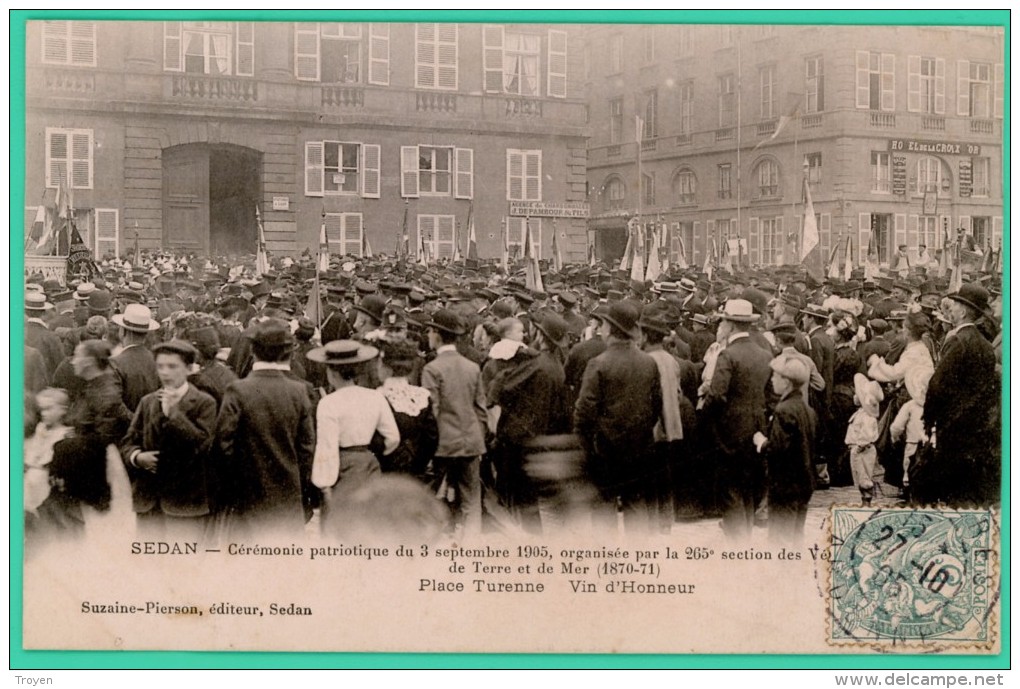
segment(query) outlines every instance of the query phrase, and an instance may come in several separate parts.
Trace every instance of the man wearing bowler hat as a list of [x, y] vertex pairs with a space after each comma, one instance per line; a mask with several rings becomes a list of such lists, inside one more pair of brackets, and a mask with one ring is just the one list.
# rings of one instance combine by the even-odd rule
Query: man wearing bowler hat
[[637, 347], [641, 337], [638, 309], [631, 303], [621, 301], [611, 303], [603, 313], [596, 312], [601, 322], [601, 332], [607, 343], [606, 351], [592, 359], [585, 368], [580, 390], [574, 410], [574, 431], [580, 436], [587, 455], [589, 477], [601, 495], [602, 502], [593, 516], [593, 526], [615, 533], [617, 499], [622, 505], [625, 529], [633, 534], [649, 530], [650, 479], [653, 473], [652, 449], [655, 427], [662, 415], [662, 397], [659, 374], [655, 360]]
[[119, 328], [119, 335], [122, 347], [119, 353], [112, 357], [111, 363], [121, 384], [122, 396], [126, 407], [133, 413], [144, 396], [157, 390], [160, 384], [153, 353], [146, 347], [146, 339], [149, 333], [159, 329], [160, 325], [152, 316], [151, 310], [147, 306], [132, 303], [126, 305], [123, 313], [113, 315], [112, 320]]
[[924, 426], [930, 438], [934, 434], [934, 456], [927, 466], [911, 469], [911, 485], [915, 498], [922, 503], [942, 502], [950, 506], [989, 506], [999, 502], [1001, 478], [1000, 413], [1001, 382], [995, 371], [995, 355], [991, 344], [980, 333], [974, 323], [988, 311], [989, 292], [977, 283], [968, 283], [961, 286], [958, 292], [949, 295], [944, 307], [945, 314], [953, 327], [946, 335], [937, 366], [930, 380], [924, 406]]
[[434, 460], [437, 489], [441, 497], [453, 504], [455, 530], [476, 537], [481, 531], [482, 499], [480, 477], [480, 460], [485, 451], [486, 399], [479, 366], [457, 352], [457, 340], [467, 332], [462, 319], [450, 309], [438, 309], [426, 325], [429, 347], [436, 351], [436, 357], [423, 368], [421, 384], [429, 393], [439, 432], [439, 441]]

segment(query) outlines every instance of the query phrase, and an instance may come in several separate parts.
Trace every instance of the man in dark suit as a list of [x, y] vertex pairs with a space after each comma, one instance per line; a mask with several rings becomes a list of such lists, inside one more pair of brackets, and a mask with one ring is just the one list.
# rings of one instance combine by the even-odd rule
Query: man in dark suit
[[[578, 395], [585, 370], [590, 361], [605, 351], [607, 347], [605, 340], [597, 330], [591, 339], [583, 341], [572, 347], [568, 354], [565, 366], [565, 371], [568, 399], [568, 408], [573, 409]], [[595, 316], [603, 315], [608, 312], [608, 307], [600, 306], [593, 311]]]
[[139, 526], [147, 536], [196, 539], [204, 537], [211, 508], [210, 500], [208, 455], [213, 443], [216, 423], [216, 403], [213, 398], [188, 382], [188, 372], [198, 353], [188, 342], [173, 340], [154, 347], [157, 370], [162, 388], [143, 397], [121, 446], [121, 453], [129, 468], [133, 492], [133, 502]]
[[149, 308], [140, 304], [127, 304], [123, 313], [114, 315], [111, 320], [119, 327], [119, 336], [123, 347], [119, 353], [112, 357], [111, 362], [121, 386], [122, 396], [125, 405], [133, 414], [144, 396], [157, 390], [160, 386], [154, 358], [151, 351], [144, 345], [148, 333], [159, 329], [159, 323], [153, 319]]
[[843, 438], [835, 436], [831, 433], [831, 425], [830, 403], [833, 384], [833, 376], [835, 357], [835, 343], [826, 331], [829, 321], [829, 312], [824, 306], [811, 304], [805, 307], [802, 311], [805, 316], [805, 325], [810, 345], [809, 353], [824, 381], [825, 385], [821, 391], [812, 390], [809, 396], [811, 408], [816, 412], [818, 420], [816, 439], [818, 449], [817, 466], [818, 480], [816, 485], [817, 489], [827, 489], [830, 484], [828, 469], [828, 459], [838, 455], [842, 450]]
[[39, 351], [45, 363], [47, 376], [51, 378], [59, 365], [65, 357], [63, 347], [59, 337], [50, 328], [47, 321], [48, 315], [54, 307], [41, 292], [27, 292], [25, 298], [25, 311], [26, 315], [25, 332], [25, 344]]
[[934, 433], [934, 457], [930, 465], [911, 470], [911, 484], [916, 500], [925, 504], [941, 502], [953, 507], [988, 506], [999, 503], [1001, 487], [1001, 380], [995, 373], [996, 360], [993, 347], [980, 333], [975, 323], [988, 309], [988, 291], [976, 283], [962, 285], [958, 292], [950, 295], [945, 311], [953, 327], [946, 336], [938, 363], [929, 382], [923, 413], [925, 430], [930, 436]]
[[723, 529], [729, 537], [741, 539], [749, 537], [756, 506], [764, 491], [764, 467], [752, 441], [754, 434], [764, 429], [765, 390], [771, 374], [770, 365], [771, 353], [753, 342], [749, 333], [752, 324], [758, 320], [749, 301], [741, 299], [726, 301], [718, 334], [725, 348], [719, 353], [705, 398], [702, 427], [707, 434], [708, 447], [716, 447], [719, 485], [724, 508]]
[[232, 535], [264, 536], [275, 531], [292, 535], [301, 531], [306, 520], [305, 505], [312, 502], [310, 495], [316, 491], [309, 480], [315, 445], [313, 410], [306, 382], [292, 379], [288, 374], [294, 342], [288, 323], [271, 317], [255, 325], [252, 334], [252, 350], [255, 361], [248, 376], [231, 384], [225, 392], [217, 421], [217, 445], [222, 459], [216, 482], [224, 488], [220, 498], [228, 513], [228, 529]]

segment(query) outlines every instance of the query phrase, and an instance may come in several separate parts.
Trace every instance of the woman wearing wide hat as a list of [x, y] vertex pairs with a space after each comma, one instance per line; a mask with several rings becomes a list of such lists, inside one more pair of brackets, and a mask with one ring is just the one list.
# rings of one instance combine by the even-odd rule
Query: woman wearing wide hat
[[312, 467], [312, 483], [324, 492], [323, 529], [328, 534], [337, 535], [341, 532], [344, 520], [342, 513], [344, 497], [351, 494], [381, 472], [380, 463], [371, 447], [376, 432], [383, 440], [383, 456], [396, 451], [400, 441], [399, 431], [389, 403], [380, 391], [360, 386], [359, 378], [365, 374], [366, 365], [378, 357], [379, 349], [350, 340], [337, 340], [307, 352], [307, 359], [327, 365], [327, 378], [334, 391], [324, 397], [317, 407], [316, 447]]

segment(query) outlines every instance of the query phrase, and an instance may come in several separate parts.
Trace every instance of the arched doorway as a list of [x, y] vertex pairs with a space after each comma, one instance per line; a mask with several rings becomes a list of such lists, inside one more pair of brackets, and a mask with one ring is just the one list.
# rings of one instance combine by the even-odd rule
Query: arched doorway
[[163, 150], [163, 245], [169, 249], [224, 256], [255, 253], [257, 239], [255, 208], [262, 198], [261, 181], [262, 154], [258, 151], [235, 145], [187, 144]]

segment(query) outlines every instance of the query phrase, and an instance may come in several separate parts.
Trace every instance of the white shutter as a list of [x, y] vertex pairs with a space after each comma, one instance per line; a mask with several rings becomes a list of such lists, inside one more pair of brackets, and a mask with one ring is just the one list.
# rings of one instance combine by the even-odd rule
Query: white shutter
[[437, 80], [436, 87], [445, 90], [456, 90], [458, 86], [458, 24], [439, 24], [437, 28], [438, 39], [437, 48]]
[[381, 194], [380, 183], [380, 168], [381, 160], [380, 145], [372, 144], [362, 144], [361, 149], [361, 158], [363, 167], [362, 172], [362, 186], [361, 195], [366, 198], [380, 198]]
[[716, 229], [716, 220], [706, 220], [706, 227], [705, 250], [705, 259], [706, 261], [711, 254], [712, 250], [712, 242], [715, 237]]
[[164, 57], [163, 62], [165, 71], [183, 71], [182, 26], [180, 22], [164, 22], [164, 41], [163, 45], [164, 51]]
[[69, 51], [68, 21], [44, 21], [42, 28], [42, 62], [50, 64], [67, 64]]
[[482, 28], [483, 34], [483, 82], [485, 93], [503, 93], [504, 26], [500, 25], [486, 25]]
[[452, 258], [454, 254], [455, 217], [451, 215], [442, 215], [435, 218], [436, 230], [435, 236], [433, 244], [436, 258]]
[[996, 250], [1001, 250], [1003, 241], [1003, 216], [994, 216], [992, 219], [992, 248]]
[[418, 146], [401, 146], [401, 196], [405, 198], [417, 198], [419, 194], [418, 157]]
[[429, 247], [432, 254], [431, 259], [435, 260], [435, 249], [433, 243], [436, 235], [435, 228], [435, 224], [436, 216], [430, 215], [419, 215], [417, 219], [419, 242], [415, 245], [423, 244]]
[[295, 76], [298, 80], [315, 81], [320, 80], [320, 59], [319, 26], [314, 23], [295, 23]]
[[104, 209], [96, 208], [95, 213], [95, 234], [96, 240], [95, 244], [94, 259], [101, 260], [107, 255], [119, 256], [119, 209]]
[[324, 220], [327, 243], [331, 251], [336, 247], [343, 248], [343, 218], [341, 213], [326, 213]]
[[56, 131], [47, 129], [46, 159], [47, 187], [58, 187], [62, 178], [66, 179], [68, 162], [70, 156], [69, 145], [70, 134], [64, 131]]
[[907, 108], [908, 112], [919, 112], [921, 109], [921, 93], [920, 89], [921, 77], [921, 57], [916, 55], [908, 55], [908, 95]]
[[[784, 217], [780, 216], [775, 218], [776, 225], [774, 243], [777, 255], [783, 255], [785, 264], [785, 257], [787, 245], [786, 237], [783, 230]], [[799, 260], [799, 257], [795, 255], [794, 259]]]
[[415, 56], [415, 88], [435, 88], [436, 82], [436, 50], [435, 39], [436, 25], [432, 23], [418, 23], [416, 27]]
[[832, 236], [831, 225], [831, 213], [820, 213], [819, 233], [821, 237], [822, 249], [822, 255], [827, 258], [830, 250], [834, 243]]
[[567, 32], [549, 29], [548, 37], [547, 96], [562, 98], [566, 97], [567, 73]]
[[525, 199], [529, 201], [542, 201], [542, 150], [536, 150], [527, 152], [524, 159], [525, 187]]
[[363, 226], [361, 213], [343, 213], [341, 217], [342, 222], [343, 240], [343, 255], [362, 256], [363, 243], [362, 240]]
[[866, 51], [856, 51], [856, 107], [859, 109], [868, 109], [870, 106], [870, 73], [869, 66], [870, 54]]
[[935, 112], [941, 115], [945, 115], [945, 103], [946, 99], [945, 84], [945, 58], [936, 58], [936, 65], [935, 88]]
[[81, 66], [96, 66], [96, 22], [86, 21], [70, 21], [70, 46], [70, 64]]
[[[871, 226], [871, 213], [859, 213], [859, 235], [858, 240], [859, 264], [865, 264], [867, 255], [867, 249], [870, 240]], [[876, 254], [880, 256], [880, 248], [876, 246]]]
[[907, 244], [906, 214], [894, 214], [894, 239], [896, 247], [897, 248], [901, 245]]
[[235, 45], [236, 67], [235, 72], [237, 76], [253, 76], [255, 55], [254, 46], [254, 22], [237, 22], [236, 27], [236, 41]]
[[1004, 67], [1002, 63], [997, 63], [994, 67], [994, 74], [993, 91], [994, 97], [993, 116], [1000, 119], [1003, 118], [1004, 95]]
[[970, 116], [970, 62], [967, 60], [957, 60], [957, 99], [958, 103], [957, 116]]
[[88, 189], [93, 188], [92, 130], [76, 131], [71, 134], [71, 171], [69, 176], [71, 188]]
[[507, 170], [506, 174], [507, 184], [507, 200], [524, 200], [524, 152], [508, 148], [507, 153]]
[[473, 198], [473, 149], [463, 148], [454, 148], [455, 166], [454, 189], [455, 198], [469, 199]]
[[881, 101], [880, 103], [882, 111], [895, 111], [895, 54], [882, 53], [881, 58]]
[[369, 50], [368, 83], [376, 85], [389, 85], [390, 35], [390, 25], [385, 23], [370, 23], [369, 28]]
[[920, 220], [919, 216], [915, 214], [911, 214], [908, 220], [906, 238], [906, 243], [908, 247], [908, 252], [911, 256], [916, 257], [919, 242], [920, 224]]
[[320, 141], [307, 141], [305, 145], [305, 196], [323, 196], [324, 182], [324, 144]]
[[758, 265], [762, 265], [762, 248], [759, 235], [760, 231], [758, 217], [749, 217], [748, 242], [749, 261]]

